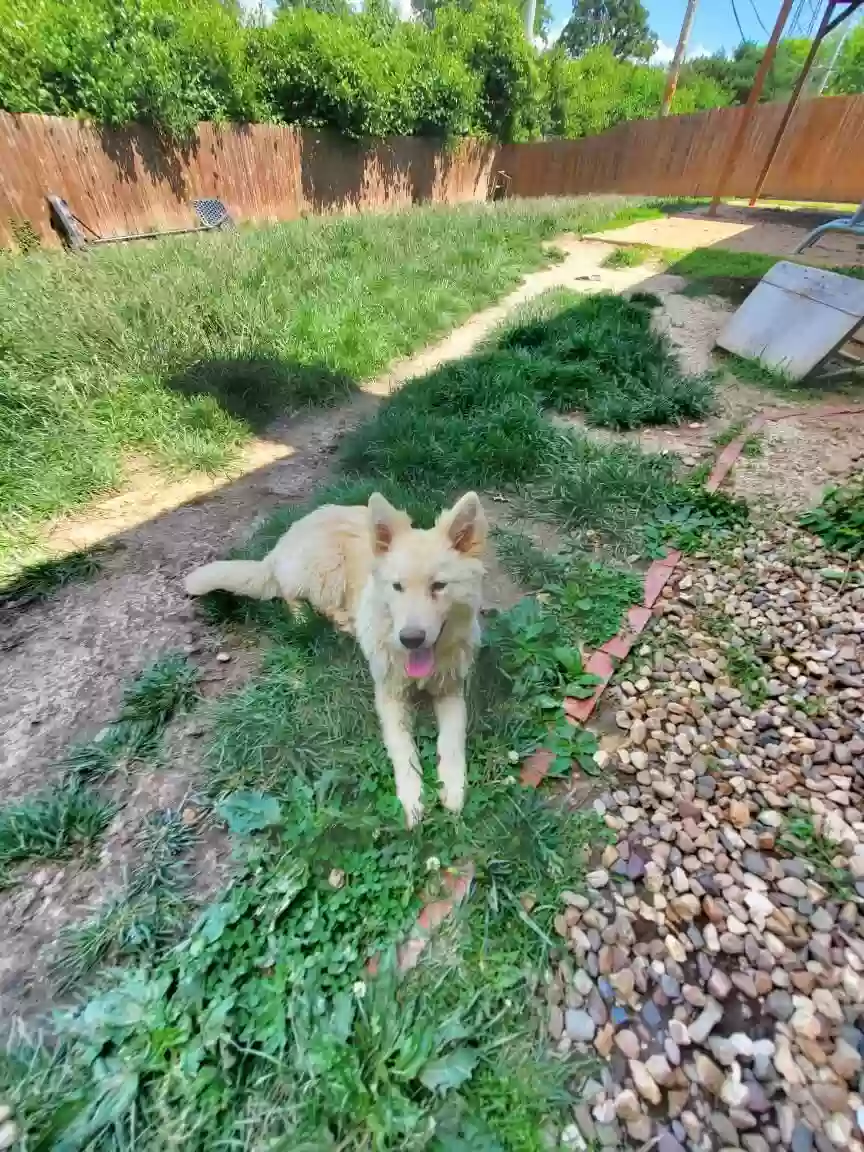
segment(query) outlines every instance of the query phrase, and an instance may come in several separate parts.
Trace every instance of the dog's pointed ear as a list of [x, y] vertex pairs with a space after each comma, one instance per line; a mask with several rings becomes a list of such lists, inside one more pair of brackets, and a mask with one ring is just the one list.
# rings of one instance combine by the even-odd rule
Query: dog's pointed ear
[[439, 527], [446, 535], [451, 546], [460, 553], [471, 556], [481, 556], [484, 550], [488, 533], [488, 523], [478, 496], [473, 491], [462, 496], [451, 509], [443, 513], [439, 520]]
[[372, 538], [373, 552], [378, 556], [386, 554], [390, 549], [396, 536], [411, 527], [411, 521], [406, 513], [395, 508], [378, 492], [371, 494], [368, 503], [369, 521]]

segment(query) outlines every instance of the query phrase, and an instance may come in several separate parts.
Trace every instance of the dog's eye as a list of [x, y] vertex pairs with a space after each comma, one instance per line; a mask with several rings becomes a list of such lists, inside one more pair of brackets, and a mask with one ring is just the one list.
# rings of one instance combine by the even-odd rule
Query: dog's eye
[[399, 582], [394, 582], [392, 586], [394, 591], [399, 592], [403, 592], [403, 585]]
[[436, 581], [431, 584], [431, 592], [436, 593], [443, 591], [447, 586], [447, 582], [443, 581]]

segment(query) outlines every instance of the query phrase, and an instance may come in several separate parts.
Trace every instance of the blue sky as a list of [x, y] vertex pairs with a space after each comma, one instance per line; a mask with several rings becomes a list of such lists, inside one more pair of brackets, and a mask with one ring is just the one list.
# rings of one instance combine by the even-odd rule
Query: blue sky
[[[733, 10], [732, 0], [699, 0], [689, 43], [689, 54], [696, 55], [711, 53], [723, 48], [731, 52], [741, 39]], [[661, 42], [658, 54], [660, 61], [666, 62], [670, 59], [679, 34], [687, 0], [643, 0], [649, 11], [651, 27]], [[772, 27], [780, 7], [780, 0], [734, 0], [745, 38], [764, 43]], [[794, 34], [806, 35], [815, 16], [817, 22], [823, 6], [822, 0], [803, 0], [793, 8], [793, 16], [801, 12], [798, 18], [800, 26], [793, 29]], [[572, 0], [551, 0], [556, 28], [566, 21], [572, 10]]]
[[[723, 48], [731, 52], [742, 38], [735, 17], [732, 0], [698, 0], [688, 51], [690, 56], [708, 54]], [[687, 0], [643, 0], [649, 11], [650, 25], [659, 40], [657, 63], [669, 63], [677, 40]], [[734, 0], [744, 37], [759, 42], [766, 41], [780, 6], [780, 0]], [[786, 29], [787, 34], [802, 35], [812, 34], [824, 5], [823, 0], [802, 0], [793, 8], [793, 24]], [[572, 13], [573, 0], [551, 0], [553, 15], [552, 32], [554, 37]], [[410, 14], [410, 0], [394, 0], [402, 14]], [[257, 9], [260, 0], [240, 0], [249, 9]], [[266, 9], [275, 7], [275, 0], [262, 0]]]

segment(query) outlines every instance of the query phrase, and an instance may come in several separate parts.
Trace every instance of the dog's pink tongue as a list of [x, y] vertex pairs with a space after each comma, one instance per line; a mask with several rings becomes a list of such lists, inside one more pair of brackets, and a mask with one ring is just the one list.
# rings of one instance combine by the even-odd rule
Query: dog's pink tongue
[[406, 672], [409, 677], [418, 679], [430, 676], [434, 670], [435, 660], [433, 651], [428, 647], [409, 651], [406, 661]]

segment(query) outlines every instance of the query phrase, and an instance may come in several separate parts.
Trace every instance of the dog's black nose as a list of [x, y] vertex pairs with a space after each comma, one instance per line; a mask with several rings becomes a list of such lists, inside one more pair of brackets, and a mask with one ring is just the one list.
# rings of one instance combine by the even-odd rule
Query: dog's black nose
[[409, 628], [405, 628], [400, 631], [399, 638], [402, 645], [407, 649], [418, 649], [423, 645], [426, 639], [426, 634], [423, 629]]

